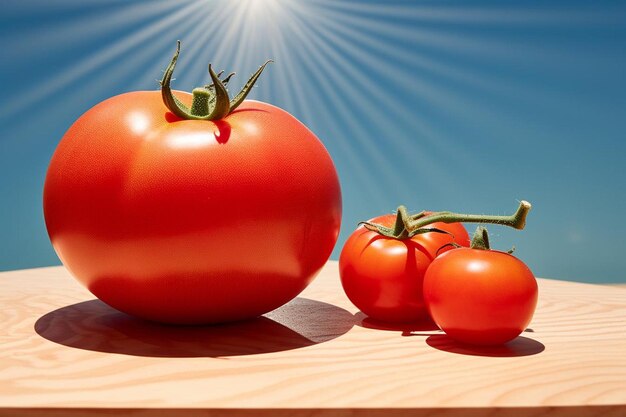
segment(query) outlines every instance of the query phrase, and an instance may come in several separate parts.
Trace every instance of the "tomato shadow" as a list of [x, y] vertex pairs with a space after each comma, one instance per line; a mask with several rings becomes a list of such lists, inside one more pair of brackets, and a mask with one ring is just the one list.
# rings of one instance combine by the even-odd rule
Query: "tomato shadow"
[[354, 317], [348, 311], [333, 305], [304, 298], [297, 298], [286, 305], [263, 316], [250, 320], [219, 325], [203, 326], [177, 326], [160, 324], [139, 319], [118, 311], [97, 299], [66, 306], [48, 313], [38, 319], [33, 328], [42, 337], [53, 342], [74, 348], [101, 352], [150, 357], [223, 357], [259, 354], [292, 350], [314, 345], [334, 339], [346, 333], [353, 327]]
[[428, 318], [419, 321], [403, 323], [393, 323], [380, 321], [369, 317], [362, 312], [358, 312], [354, 316], [355, 325], [365, 328], [379, 330], [401, 332], [403, 336], [417, 336], [412, 332], [433, 331], [440, 331], [438, 326], [433, 321]]
[[545, 350], [545, 345], [535, 340], [523, 336], [519, 336], [506, 344], [495, 346], [477, 346], [464, 344], [456, 341], [444, 334], [430, 335], [425, 341], [429, 346], [442, 351], [458, 354], [474, 356], [499, 357], [514, 357], [529, 356], [539, 354]]

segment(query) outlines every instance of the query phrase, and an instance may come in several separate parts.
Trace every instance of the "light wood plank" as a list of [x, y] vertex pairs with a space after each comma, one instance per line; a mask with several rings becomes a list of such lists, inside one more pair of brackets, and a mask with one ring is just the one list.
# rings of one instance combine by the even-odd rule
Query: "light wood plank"
[[626, 289], [622, 288], [539, 279], [540, 302], [529, 332], [502, 348], [471, 349], [454, 344], [439, 331], [425, 325], [380, 330], [352, 306], [340, 287], [336, 262], [329, 262], [314, 283], [296, 300], [265, 317], [250, 322], [212, 327], [180, 328], [146, 323], [119, 313], [96, 300], [61, 267], [44, 268], [0, 273], [0, 416], [94, 416], [113, 415], [160, 416], [450, 416], [562, 416], [625, 416], [626, 408]]

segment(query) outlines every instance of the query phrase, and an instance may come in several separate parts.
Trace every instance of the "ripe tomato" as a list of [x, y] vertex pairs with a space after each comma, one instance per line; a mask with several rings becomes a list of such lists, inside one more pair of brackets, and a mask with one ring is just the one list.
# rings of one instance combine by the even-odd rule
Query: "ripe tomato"
[[[60, 259], [76, 278], [101, 300], [122, 311], [155, 321], [192, 324], [231, 321], [254, 317], [279, 307], [297, 295], [310, 283], [329, 257], [338, 236], [341, 216], [341, 197], [338, 179], [332, 160], [321, 142], [301, 123], [285, 111], [263, 102], [245, 101], [235, 111], [217, 120], [184, 120], [168, 111], [158, 91], [124, 93], [100, 103], [80, 117], [66, 133], [52, 157], [44, 187], [44, 213], [50, 239]], [[176, 91], [177, 101], [190, 106], [192, 95]]]
[[[428, 318], [422, 295], [422, 280], [428, 267], [438, 254], [450, 249], [444, 246], [453, 242], [460, 245], [469, 246], [469, 235], [461, 223], [447, 223], [437, 222], [428, 226], [449, 232], [450, 234], [431, 232], [416, 235], [410, 238], [400, 239], [384, 236], [361, 225], [355, 231], [346, 242], [342, 250], [339, 261], [340, 275], [343, 288], [351, 302], [364, 313], [373, 319], [390, 322], [410, 322]], [[396, 220], [396, 214], [387, 214], [370, 220], [370, 223], [375, 223], [391, 228]]]
[[459, 248], [443, 254], [432, 262], [425, 275], [423, 293], [427, 307], [435, 323], [452, 338], [465, 343], [479, 345], [494, 345], [506, 343], [519, 335], [531, 321], [536, 306], [538, 295], [537, 283], [531, 271], [522, 261], [507, 253], [491, 250]]

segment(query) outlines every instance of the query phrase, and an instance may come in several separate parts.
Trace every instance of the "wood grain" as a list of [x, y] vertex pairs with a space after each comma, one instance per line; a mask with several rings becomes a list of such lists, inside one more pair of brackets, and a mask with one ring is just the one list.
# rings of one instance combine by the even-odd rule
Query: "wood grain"
[[105, 416], [118, 415], [151, 416], [482, 416], [626, 416], [626, 289], [539, 279], [541, 299], [529, 332], [500, 348], [470, 348], [458, 345], [428, 323], [395, 327], [373, 323], [351, 305], [340, 287], [336, 262], [329, 262], [314, 283], [293, 302], [259, 319], [242, 323], [209, 327], [171, 327], [144, 322], [119, 313], [95, 299], [60, 267], [44, 268], [0, 273], [0, 416]]

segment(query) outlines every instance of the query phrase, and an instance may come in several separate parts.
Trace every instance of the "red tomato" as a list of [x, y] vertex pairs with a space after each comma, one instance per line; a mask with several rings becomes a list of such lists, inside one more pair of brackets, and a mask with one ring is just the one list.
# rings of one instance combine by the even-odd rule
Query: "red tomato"
[[[422, 281], [427, 268], [437, 255], [440, 248], [453, 241], [461, 246], [469, 246], [469, 235], [462, 224], [437, 222], [426, 227], [448, 231], [453, 235], [431, 232], [416, 235], [411, 238], [402, 240], [384, 236], [361, 225], [347, 240], [340, 256], [339, 263], [341, 282], [345, 292], [352, 303], [368, 316], [377, 320], [392, 322], [410, 322], [428, 318], [422, 295]], [[396, 220], [396, 214], [388, 214], [369, 220], [391, 228]], [[439, 253], [443, 253], [452, 247], [444, 247]]]
[[524, 330], [531, 320], [537, 303], [538, 290], [536, 281], [531, 271], [522, 261], [507, 253], [491, 250], [462, 248], [452, 250], [442, 255], [432, 262], [425, 275], [423, 293], [427, 307], [435, 323], [452, 338], [469, 344], [484, 345], [495, 345], [505, 343], [515, 338]]
[[[44, 187], [44, 213], [50, 239], [59, 257], [72, 274], [100, 299], [121, 311], [156, 321], [175, 323], [211, 323], [251, 318], [273, 310], [293, 298], [308, 285], [329, 257], [338, 236], [341, 214], [340, 186], [332, 160], [321, 142], [301, 123], [285, 111], [263, 102], [247, 101], [220, 121], [183, 120], [175, 116], [164, 106], [160, 91], [124, 93], [100, 103], [80, 117], [64, 136], [51, 160]], [[191, 94], [176, 92], [177, 97], [188, 106], [191, 102]]]

